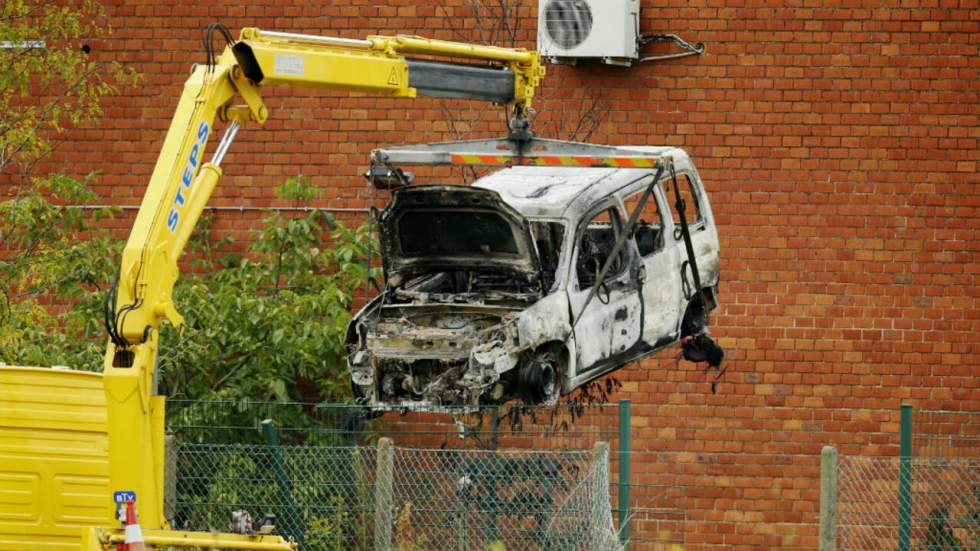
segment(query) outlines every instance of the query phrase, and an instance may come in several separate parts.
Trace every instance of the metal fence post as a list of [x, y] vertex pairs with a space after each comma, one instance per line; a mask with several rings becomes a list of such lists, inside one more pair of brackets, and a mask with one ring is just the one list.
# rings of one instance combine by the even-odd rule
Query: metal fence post
[[836, 541], [837, 485], [838, 476], [837, 469], [837, 449], [831, 446], [823, 446], [821, 457], [820, 476], [821, 480], [820, 507], [819, 551], [836, 551]]
[[629, 525], [630, 484], [631, 436], [631, 400], [620, 400], [619, 405], [619, 461], [618, 504], [619, 540], [623, 545], [623, 550], [628, 551]]
[[166, 434], [164, 442], [164, 454], [165, 458], [164, 467], [164, 517], [169, 523], [173, 524], [176, 511], [177, 467], [177, 443], [174, 434]]
[[284, 531], [295, 540], [301, 549], [305, 548], [305, 542], [303, 525], [293, 502], [291, 485], [279, 447], [276, 429], [271, 419], [266, 419], [261, 422], [262, 431], [269, 449], [273, 470], [277, 483], [279, 495], [284, 508], [286, 518], [282, 519]]
[[910, 551], [911, 518], [911, 474], [912, 442], [912, 405], [902, 405], [900, 421], [900, 470], [899, 505], [899, 551]]
[[[609, 446], [608, 442], [599, 441], [594, 444], [590, 468], [590, 472], [593, 477], [590, 495], [591, 508], [589, 522], [589, 549], [596, 549], [599, 544], [604, 541], [608, 544], [608, 540], [603, 539], [603, 532], [613, 538], [609, 531], [610, 526], [604, 526], [601, 519], [604, 506], [596, 497], [606, 495], [606, 504], [608, 504], [608, 490]], [[607, 512], [606, 521], [611, 524], [611, 516]]]
[[393, 506], [393, 441], [389, 438], [383, 437], [378, 440], [376, 471], [374, 515], [374, 551], [390, 551], [393, 528], [392, 510]]

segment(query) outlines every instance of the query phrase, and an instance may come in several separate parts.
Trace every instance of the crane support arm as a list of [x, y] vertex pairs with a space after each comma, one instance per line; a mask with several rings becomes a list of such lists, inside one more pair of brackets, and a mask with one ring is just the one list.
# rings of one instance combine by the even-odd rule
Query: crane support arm
[[184, 322], [173, 305], [172, 290], [178, 276], [177, 260], [220, 174], [220, 169], [213, 165], [202, 168], [204, 153], [217, 111], [232, 97], [234, 90], [227, 76], [229, 68], [218, 66], [211, 71], [200, 65], [187, 81], [122, 257], [121, 267], [115, 287], [115, 304], [107, 305], [106, 322], [110, 337], [104, 364], [103, 380], [106, 391], [109, 434], [110, 483], [114, 491], [133, 491], [140, 499], [140, 511], [150, 527], [159, 527], [162, 516], [164, 398], [156, 395], [155, 382], [159, 321], [165, 317], [178, 326]]
[[[526, 50], [475, 45], [405, 36], [371, 36], [364, 40], [344, 39], [262, 31], [251, 27], [242, 30], [242, 39], [232, 48], [238, 62], [248, 79], [258, 84], [278, 84], [303, 85], [404, 97], [425, 96], [467, 98], [528, 107], [545, 71], [536, 52]], [[456, 62], [440, 62], [438, 58], [483, 62], [479, 65]], [[430, 60], [412, 59], [407, 56], [428, 56]]]
[[[465, 98], [511, 105], [517, 118], [523, 116], [545, 71], [536, 52], [481, 46], [403, 36], [373, 36], [360, 40], [269, 32], [246, 27], [237, 42], [232, 40], [216, 60], [209, 54], [209, 63], [195, 67], [184, 88], [123, 253], [119, 273], [106, 305], [105, 324], [110, 337], [104, 361], [104, 381], [108, 407], [110, 486], [113, 492], [133, 492], [138, 496], [143, 526], [152, 529], [165, 527], [162, 510], [164, 397], [157, 395], [158, 328], [163, 318], [178, 326], [184, 323], [172, 299], [181, 254], [222, 173], [220, 163], [240, 125], [265, 122], [270, 115], [259, 90], [269, 84], [331, 89], [394, 97], [432, 96]], [[204, 159], [218, 120], [227, 123], [225, 133], [210, 162]]]

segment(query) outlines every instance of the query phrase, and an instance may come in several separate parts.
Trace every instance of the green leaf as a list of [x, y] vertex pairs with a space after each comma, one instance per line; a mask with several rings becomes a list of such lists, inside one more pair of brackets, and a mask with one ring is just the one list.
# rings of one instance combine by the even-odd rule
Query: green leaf
[[277, 400], [281, 402], [286, 402], [290, 401], [288, 393], [286, 389], [286, 383], [281, 379], [276, 379], [272, 381], [272, 390]]

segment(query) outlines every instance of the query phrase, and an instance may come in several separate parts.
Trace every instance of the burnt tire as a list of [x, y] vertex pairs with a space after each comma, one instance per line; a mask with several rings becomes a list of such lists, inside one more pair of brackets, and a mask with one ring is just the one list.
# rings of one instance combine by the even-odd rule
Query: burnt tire
[[556, 404], [560, 388], [558, 364], [556, 357], [552, 352], [536, 352], [525, 360], [519, 368], [517, 377], [518, 391], [522, 399], [526, 404], [533, 405], [543, 404], [547, 405]]

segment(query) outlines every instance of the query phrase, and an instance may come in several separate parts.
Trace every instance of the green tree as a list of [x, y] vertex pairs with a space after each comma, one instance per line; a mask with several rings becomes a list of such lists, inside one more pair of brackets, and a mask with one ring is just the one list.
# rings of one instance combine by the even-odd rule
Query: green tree
[[115, 93], [117, 84], [134, 83], [137, 77], [133, 71], [115, 62], [99, 61], [92, 53], [90, 42], [103, 37], [112, 31], [104, 24], [104, 12], [101, 5], [91, 0], [83, 0], [54, 3], [41, 1], [5, 0], [0, 6], [0, 134], [0, 173], [15, 171], [22, 179], [29, 180], [35, 163], [49, 154], [59, 141], [65, 138], [64, 130], [102, 118], [101, 97]]
[[96, 61], [87, 42], [104, 36], [110, 30], [100, 23], [104, 15], [100, 4], [87, 0], [54, 4], [40, 1], [6, 0], [0, 4], [0, 179], [8, 193], [0, 205], [0, 362], [32, 365], [64, 364], [89, 370], [101, 365], [96, 352], [105, 346], [98, 322], [99, 292], [111, 273], [110, 258], [115, 247], [105, 231], [99, 229], [98, 221], [112, 213], [112, 209], [74, 209], [65, 206], [92, 203], [99, 198], [88, 189], [92, 176], [76, 178], [60, 174], [39, 174], [34, 168], [65, 138], [69, 129], [101, 119], [101, 98], [114, 93], [116, 84], [135, 82], [136, 74], [117, 63]]
[[0, 203], [0, 249], [5, 253], [0, 258], [0, 362], [19, 365], [67, 365], [75, 368], [92, 370], [101, 368], [101, 354], [105, 348], [105, 334], [101, 325], [102, 294], [114, 270], [112, 259], [118, 247], [105, 230], [97, 229], [96, 222], [112, 213], [111, 209], [79, 210], [58, 205], [84, 203], [96, 198], [87, 188], [86, 181], [57, 175], [36, 179], [34, 185], [26, 187], [15, 197]]
[[[106, 339], [102, 324], [102, 303], [117, 266], [121, 241], [110, 236], [100, 221], [114, 210], [75, 207], [100, 201], [90, 185], [95, 175], [80, 177], [38, 173], [37, 167], [75, 127], [95, 124], [102, 116], [100, 100], [135, 78], [133, 72], [116, 63], [99, 61], [89, 46], [107, 33], [102, 7], [92, 0], [69, 0], [57, 3], [10, 0], [0, 3], [0, 181], [9, 192], [0, 199], [0, 362], [19, 365], [67, 365], [74, 368], [100, 370]], [[232, 256], [204, 230], [198, 238], [188, 268], [174, 291], [177, 305], [189, 322], [182, 332], [165, 325], [162, 329], [161, 385], [172, 396], [199, 399], [302, 401], [340, 400], [349, 394], [343, 371], [343, 335], [353, 306], [352, 295], [366, 277], [362, 258], [372, 234], [365, 228], [349, 228], [319, 209], [296, 219], [271, 210], [244, 256]], [[297, 205], [307, 205], [318, 193], [302, 178], [292, 178], [276, 192]], [[297, 410], [298, 424], [305, 413]]]
[[[366, 225], [353, 229], [336, 220], [325, 211], [315, 209], [300, 217], [288, 217], [278, 211], [270, 211], [244, 256], [222, 254], [226, 242], [214, 242], [205, 222], [191, 248], [194, 261], [175, 291], [175, 300], [188, 323], [182, 332], [168, 327], [162, 331], [161, 370], [165, 389], [170, 397], [221, 400], [242, 403], [251, 400], [318, 402], [348, 400], [350, 392], [345, 370], [343, 341], [356, 290], [363, 288], [366, 276], [365, 253], [372, 236]], [[299, 205], [307, 204], [320, 193], [303, 178], [292, 178], [275, 190], [278, 196]], [[296, 418], [277, 418], [277, 424], [295, 427], [304, 426], [303, 411], [284, 408], [279, 413], [293, 412]], [[234, 419], [238, 414], [230, 410], [224, 414]], [[208, 419], [211, 424], [221, 424], [219, 419]]]

